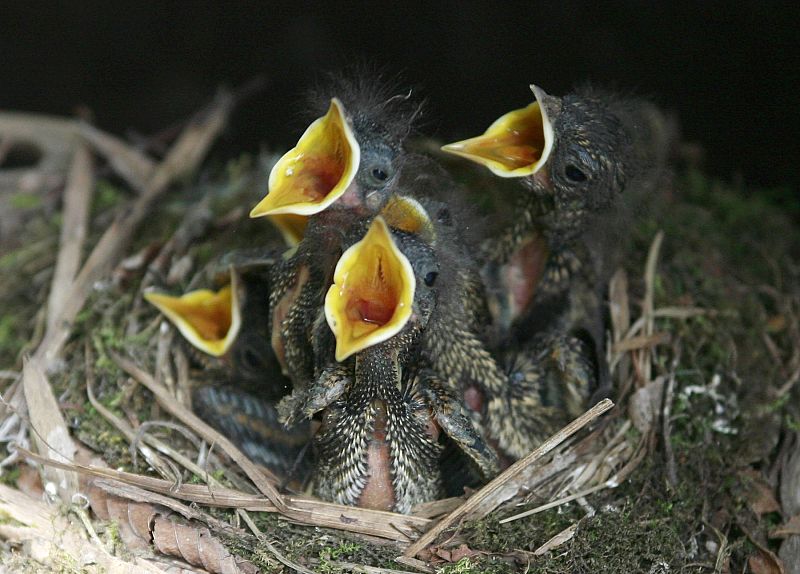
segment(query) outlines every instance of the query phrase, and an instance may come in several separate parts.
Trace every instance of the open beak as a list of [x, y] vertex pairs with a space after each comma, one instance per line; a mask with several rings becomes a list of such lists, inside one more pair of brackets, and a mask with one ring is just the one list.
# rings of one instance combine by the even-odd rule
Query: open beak
[[287, 245], [293, 247], [299, 244], [303, 239], [308, 221], [308, 216], [288, 213], [282, 213], [284, 214], [272, 215], [267, 216], [270, 222], [278, 229]]
[[295, 147], [282, 156], [270, 173], [267, 196], [251, 210], [250, 217], [282, 214], [311, 215], [324, 210], [343, 195], [353, 180], [360, 161], [360, 149], [345, 116], [343, 108], [338, 99], [334, 98], [326, 115], [314, 121], [306, 130]]
[[225, 354], [237, 336], [241, 326], [241, 314], [239, 296], [239, 281], [237, 273], [231, 267], [231, 283], [216, 292], [206, 289], [196, 290], [177, 297], [151, 292], [144, 295], [145, 299], [159, 309], [178, 329], [181, 333], [193, 346], [210, 355], [219, 357]]
[[340, 361], [370, 346], [384, 341], [401, 331], [412, 315], [412, 305], [416, 284], [412, 268], [409, 261], [397, 247], [384, 220], [379, 215], [373, 222], [364, 238], [345, 251], [336, 266], [333, 283], [327, 293], [325, 304], [326, 319], [336, 338], [336, 360]]
[[426, 210], [417, 200], [406, 196], [394, 195], [389, 200], [380, 214], [383, 219], [391, 228], [403, 231], [417, 236], [427, 243], [432, 245], [435, 241], [435, 230]]
[[552, 149], [554, 136], [552, 124], [544, 104], [547, 94], [537, 86], [531, 85], [536, 101], [524, 108], [509, 112], [498, 119], [480, 136], [443, 146], [442, 150], [468, 159], [485, 166], [498, 176], [507, 178], [528, 176], [537, 172], [546, 162]]

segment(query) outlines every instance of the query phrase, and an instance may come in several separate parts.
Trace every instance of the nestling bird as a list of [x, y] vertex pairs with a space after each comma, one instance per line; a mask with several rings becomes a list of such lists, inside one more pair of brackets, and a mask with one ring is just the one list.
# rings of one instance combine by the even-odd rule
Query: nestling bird
[[[484, 275], [496, 328], [494, 345], [499, 348], [523, 344], [536, 355], [562, 357], [588, 352], [595, 366], [588, 382], [590, 387], [599, 386], [601, 394], [608, 391], [609, 381], [605, 361], [602, 292], [625, 234], [629, 215], [647, 205], [648, 197], [664, 175], [672, 128], [669, 121], [652, 105], [643, 100], [618, 96], [586, 87], [561, 98], [550, 96], [536, 86], [531, 86], [537, 101], [525, 108], [508, 113], [492, 124], [482, 136], [444, 146], [444, 150], [477, 162], [503, 178], [520, 178], [517, 209], [500, 234], [484, 243]], [[561, 374], [571, 380], [567, 384], [584, 385], [587, 381], [566, 371]], [[585, 363], [581, 360], [561, 363]]]
[[[327, 500], [407, 513], [414, 504], [436, 498], [441, 490], [439, 433], [443, 431], [489, 475], [497, 471], [497, 458], [472, 425], [464, 407], [427, 366], [419, 351], [420, 334], [425, 330], [441, 298], [436, 283], [442, 270], [436, 258], [434, 229], [420, 204], [408, 199], [397, 199], [383, 212], [393, 225], [391, 232], [381, 215], [373, 221], [364, 237], [346, 250], [337, 264], [333, 282], [326, 296], [324, 318], [317, 321], [315, 349], [318, 356], [329, 356], [316, 381], [306, 389], [296, 389], [279, 407], [288, 423], [322, 413], [322, 425], [315, 441], [317, 448], [316, 492]], [[328, 327], [335, 337], [335, 350], [330, 348], [325, 337]]]
[[191, 359], [206, 369], [202, 379], [207, 381], [237, 384], [251, 389], [265, 399], [277, 400], [290, 389], [290, 381], [281, 375], [279, 365], [269, 343], [268, 325], [269, 270], [276, 260], [274, 254], [260, 252], [256, 254], [230, 253], [220, 266], [226, 267], [225, 274], [215, 273], [214, 282], [220, 286], [218, 290], [198, 289], [179, 296], [172, 296], [155, 292], [144, 293], [145, 299], [159, 309], [175, 326], [187, 341]]
[[312, 437], [310, 421], [300, 421], [288, 428], [280, 422], [275, 404], [256, 392], [247, 392], [238, 385], [207, 385], [198, 388], [192, 395], [193, 409], [197, 415], [232, 441], [253, 461], [272, 470], [278, 477], [302, 481], [310, 471], [310, 458], [304, 455]]
[[362, 80], [338, 80], [330, 90], [335, 94], [325, 115], [311, 124], [293, 149], [286, 153], [277, 163], [270, 174], [268, 195], [251, 211], [251, 216], [308, 217], [302, 240], [272, 272], [273, 288], [270, 297], [272, 346], [286, 374], [297, 384], [307, 384], [315, 375], [311, 348], [312, 326], [317, 313], [322, 307], [326, 290], [329, 285], [335, 264], [342, 252], [343, 237], [351, 226], [376, 215], [391, 197], [403, 156], [403, 141], [409, 133], [417, 110], [411, 107], [406, 96], [391, 96], [388, 90]]

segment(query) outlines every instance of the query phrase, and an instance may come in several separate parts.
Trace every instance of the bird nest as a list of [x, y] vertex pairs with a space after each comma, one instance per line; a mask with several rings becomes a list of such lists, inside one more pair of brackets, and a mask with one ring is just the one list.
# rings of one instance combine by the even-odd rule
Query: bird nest
[[[727, 571], [738, 560], [761, 572], [781, 571], [776, 545], [798, 534], [790, 508], [778, 504], [776, 475], [785, 476], [797, 441], [797, 410], [790, 400], [800, 373], [797, 273], [780, 255], [798, 244], [790, 225], [764, 206], [761, 227], [783, 225], [787, 233], [775, 247], [759, 242], [771, 281], [752, 268], [734, 281], [730, 275], [736, 255], [723, 255], [738, 221], [729, 191], [713, 204], [705, 179], [684, 179], [694, 206], [668, 205], [669, 216], [632, 226], [633, 249], [608, 286], [610, 325], [607, 348], [615, 392], [476, 491], [415, 507], [410, 516], [338, 505], [285, 489], [279, 478], [250, 461], [235, 445], [192, 413], [190, 396], [197, 378], [178, 336], [141, 297], [155, 277], [169, 285], [186, 284], [208, 262], [234, 248], [277, 240], [276, 233], [245, 215], [264, 191], [267, 171], [258, 158], [207, 169], [206, 183], [186, 184], [225, 125], [238, 94], [223, 93], [179, 131], [151, 141], [152, 147], [170, 144], [160, 162], [116, 138], [76, 121], [59, 122], [58, 130], [41, 118], [11, 118], [62, 144], [63, 158], [30, 194], [41, 200], [19, 211], [25, 221], [4, 258], [0, 297], [9, 312], [0, 323], [0, 357], [13, 367], [3, 371], [0, 434], [6, 448], [0, 492], [0, 527], [5, 563], [33, 571], [43, 565], [66, 572], [103, 571], [316, 572], [497, 571], [582, 572], [704, 570]], [[713, 212], [730, 208], [727, 221], [709, 229]], [[777, 536], [762, 518], [788, 520]], [[744, 230], [738, 239], [758, 237], [758, 230]], [[51, 198], [62, 196], [60, 212]]]

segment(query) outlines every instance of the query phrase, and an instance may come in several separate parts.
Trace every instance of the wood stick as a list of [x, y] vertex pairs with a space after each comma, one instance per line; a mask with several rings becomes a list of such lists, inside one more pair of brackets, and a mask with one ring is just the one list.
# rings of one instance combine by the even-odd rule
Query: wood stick
[[81, 255], [88, 228], [89, 211], [94, 184], [92, 161], [90, 153], [84, 144], [77, 145], [68, 177], [63, 202], [63, 217], [60, 236], [60, 247], [57, 258], [48, 301], [47, 322], [47, 332], [52, 331], [56, 320], [61, 316], [66, 296], [80, 267]]
[[469, 498], [466, 502], [441, 520], [432, 528], [424, 534], [404, 552], [403, 556], [412, 558], [432, 542], [445, 530], [476, 509], [488, 498], [497, 492], [507, 483], [518, 475], [525, 469], [543, 457], [562, 442], [606, 412], [614, 406], [613, 402], [608, 399], [604, 399], [589, 410], [543, 442], [539, 447], [515, 463]]
[[[264, 471], [260, 469], [230, 441], [178, 402], [176, 398], [170, 395], [164, 386], [158, 384], [152, 376], [141, 369], [131, 361], [114, 353], [110, 352], [113, 359], [121, 368], [154, 394], [157, 400], [162, 407], [196, 432], [209, 443], [218, 445], [237, 463], [256, 486], [281, 512], [291, 513], [275, 485], [264, 477]], [[276, 478], [272, 477], [275, 483]]]
[[[386, 539], [401, 543], [408, 542], [421, 531], [429, 527], [433, 522], [428, 519], [382, 511], [346, 506], [322, 501], [313, 497], [285, 495], [284, 499], [296, 511], [291, 520], [300, 524], [337, 529], [353, 533]], [[185, 484], [178, 485], [162, 479], [105, 468], [62, 462], [47, 458], [18, 447], [19, 454], [32, 461], [94, 477], [114, 480], [179, 499], [209, 506], [275, 513], [277, 509], [273, 503], [259, 494], [251, 494], [220, 486]]]
[[138, 150], [130, 146], [119, 138], [102, 131], [87, 123], [80, 123], [79, 127], [81, 136], [101, 155], [106, 158], [114, 171], [128, 183], [136, 192], [143, 192], [156, 169], [155, 162]]
[[231, 108], [232, 96], [223, 93], [216, 101], [212, 108], [187, 126], [162, 163], [158, 166], [143, 192], [111, 225], [97, 243], [74, 282], [66, 297], [60, 317], [55, 322], [55, 329], [46, 335], [35, 355], [44, 359], [46, 369], [59, 354], [71, 331], [72, 323], [88, 297], [94, 283], [107, 274], [121, 257], [125, 248], [131, 240], [135, 231], [149, 212], [156, 199], [162, 195], [173, 181], [196, 169], [216, 137], [223, 129]]
[[[72, 462], [77, 449], [70, 435], [66, 424], [40, 362], [36, 357], [24, 360], [23, 371], [23, 388], [28, 410], [28, 414], [33, 431], [33, 437], [38, 451], [58, 460]], [[67, 472], [55, 469], [50, 469], [44, 473], [46, 481], [54, 483], [63, 502], [69, 503], [77, 489], [77, 477], [74, 472]]]

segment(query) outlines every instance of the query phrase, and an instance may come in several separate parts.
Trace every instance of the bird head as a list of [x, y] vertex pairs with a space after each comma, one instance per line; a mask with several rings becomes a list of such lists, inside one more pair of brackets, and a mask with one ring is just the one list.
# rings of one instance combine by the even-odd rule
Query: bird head
[[554, 115], [558, 114], [561, 101], [548, 95], [537, 86], [531, 85], [536, 100], [525, 108], [517, 109], [505, 114], [492, 123], [482, 135], [443, 146], [442, 150], [465, 158], [484, 166], [500, 177], [509, 178], [527, 177], [535, 174], [545, 166], [551, 154], [554, 142]]
[[400, 347], [410, 346], [420, 331], [426, 326], [435, 305], [436, 295], [435, 286], [439, 270], [432, 243], [432, 228], [422, 207], [413, 200], [406, 198], [393, 198], [381, 215], [375, 218], [363, 238], [345, 251], [337, 263], [333, 282], [328, 291], [325, 302], [325, 317], [336, 338], [336, 361], [342, 361], [366, 348], [380, 343]]
[[[241, 384], [257, 384], [262, 393], [274, 397], [282, 396], [288, 389], [287, 382], [281, 378], [274, 354], [271, 349], [268, 328], [268, 312], [269, 282], [267, 274], [258, 266], [243, 265], [238, 267], [230, 264], [224, 285], [217, 290], [203, 289], [191, 291], [179, 296], [172, 296], [155, 292], [145, 293], [144, 297], [168, 318], [194, 350], [201, 352], [193, 355], [202, 365], [226, 380], [235, 380]], [[268, 386], [264, 384], [265, 379], [275, 382]]]
[[213, 357], [223, 357], [229, 350], [239, 334], [242, 325], [240, 277], [232, 266], [230, 272], [230, 283], [218, 290], [202, 289], [191, 291], [179, 296], [173, 296], [155, 292], [144, 293], [144, 298], [166, 316], [193, 347]]
[[349, 210], [361, 216], [375, 215], [382, 209], [394, 191], [394, 185], [403, 155], [403, 142], [409, 132], [413, 117], [405, 96], [388, 96], [385, 89], [368, 85], [365, 81], [349, 82], [342, 80], [332, 89], [337, 95], [330, 100], [325, 113], [310, 124], [296, 145], [279, 159], [270, 173], [267, 195], [251, 210], [251, 217], [269, 216], [290, 244], [296, 244], [302, 236], [306, 218], [327, 210]]
[[540, 200], [545, 209], [539, 220], [546, 228], [562, 232], [583, 229], [590, 214], [605, 210], [612, 206], [642, 162], [634, 145], [644, 128], [638, 110], [641, 106], [623, 98], [589, 89], [580, 90], [561, 98], [550, 96], [536, 86], [531, 86], [537, 101], [524, 108], [506, 114], [493, 123], [483, 135], [445, 146], [443, 150], [469, 159], [486, 167], [501, 177], [521, 178], [527, 188]]

